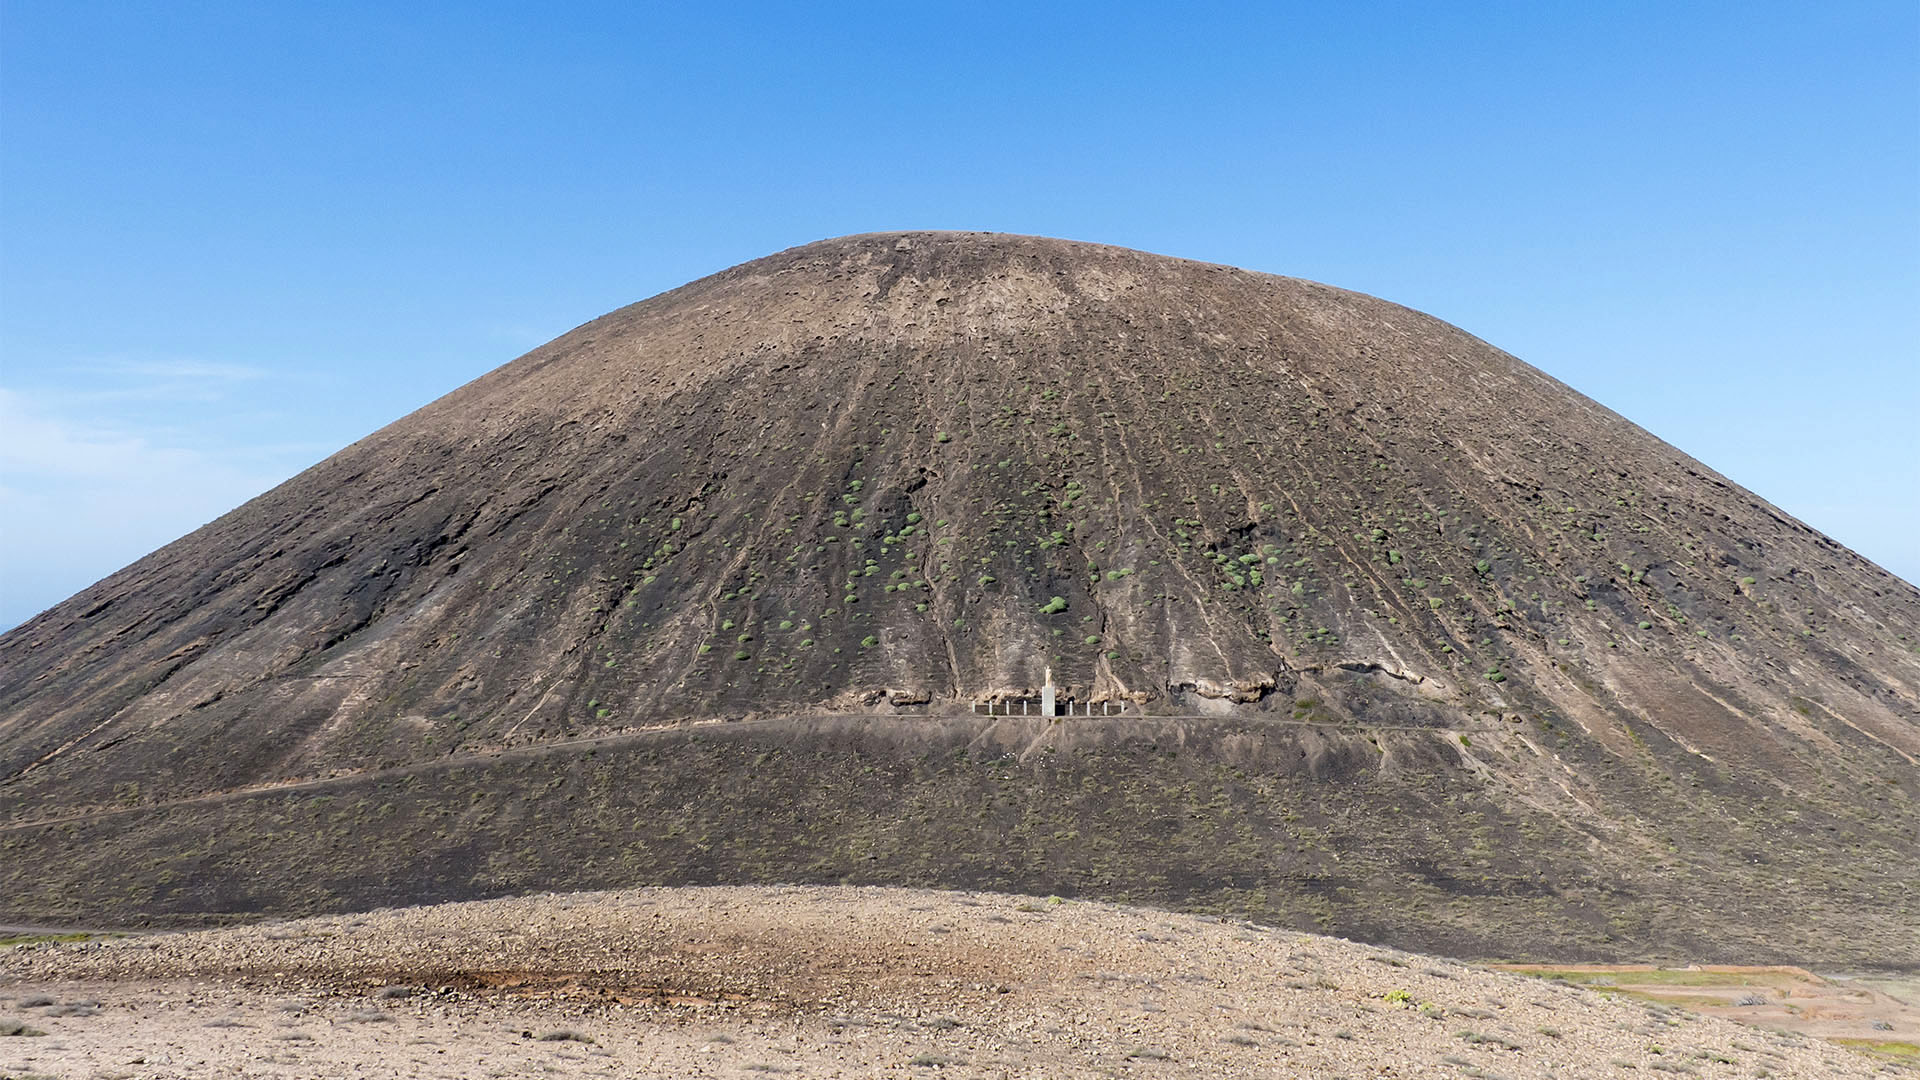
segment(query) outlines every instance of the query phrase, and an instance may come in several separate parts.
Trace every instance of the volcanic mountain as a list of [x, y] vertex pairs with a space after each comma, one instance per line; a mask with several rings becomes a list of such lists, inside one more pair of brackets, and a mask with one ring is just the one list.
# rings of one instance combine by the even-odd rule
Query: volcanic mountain
[[[804, 881], [995, 887], [1225, 911], [1455, 955], [1920, 963], [1920, 592], [1553, 379], [1433, 317], [1326, 285], [1094, 245], [983, 233], [854, 236], [789, 250], [703, 279], [595, 320], [451, 393], [0, 637], [0, 916], [191, 921], [606, 885]], [[1067, 715], [1034, 716], [1049, 676]]]

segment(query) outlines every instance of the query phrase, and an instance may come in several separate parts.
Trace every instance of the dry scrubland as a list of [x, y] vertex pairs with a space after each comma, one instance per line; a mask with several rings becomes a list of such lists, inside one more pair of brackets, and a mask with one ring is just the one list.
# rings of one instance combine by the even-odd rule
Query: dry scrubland
[[[1325, 285], [1096, 245], [989, 233], [853, 236], [778, 252], [608, 314], [482, 376], [0, 637], [0, 921], [180, 925], [563, 890], [792, 882], [1052, 893], [1234, 916], [1447, 955], [1550, 961], [1674, 960], [1920, 966], [1920, 592], [1537, 369], [1432, 316]], [[969, 709], [1033, 694], [1050, 668], [1066, 702], [1121, 704], [1130, 715], [1031, 725]]]
[[[421, 1077], [1279, 1076], [1334, 1077], [1866, 1076], [1910, 1069], [1797, 1034], [1773, 1031], [1556, 982], [1236, 921], [1095, 904], [988, 894], [864, 888], [754, 887], [662, 889], [538, 896], [310, 919], [238, 929], [26, 946], [0, 953], [0, 1013], [46, 1034], [0, 1039], [0, 1075], [79, 1077], [310, 1077], [364, 1074]], [[1913, 1011], [1889, 1013], [1911, 1040]]]

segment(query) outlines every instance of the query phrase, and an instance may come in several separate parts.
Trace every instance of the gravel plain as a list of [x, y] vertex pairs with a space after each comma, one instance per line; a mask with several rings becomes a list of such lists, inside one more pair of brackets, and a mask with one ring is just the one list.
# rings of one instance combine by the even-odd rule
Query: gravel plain
[[0, 951], [0, 1029], [43, 1033], [0, 1037], [0, 1076], [80, 1078], [273, 1077], [1096, 1077], [1857, 1077], [1915, 1072], [1820, 1041], [1482, 967], [1229, 920], [1094, 903], [993, 894], [848, 887], [651, 888], [534, 896], [315, 918], [229, 929], [23, 945]]

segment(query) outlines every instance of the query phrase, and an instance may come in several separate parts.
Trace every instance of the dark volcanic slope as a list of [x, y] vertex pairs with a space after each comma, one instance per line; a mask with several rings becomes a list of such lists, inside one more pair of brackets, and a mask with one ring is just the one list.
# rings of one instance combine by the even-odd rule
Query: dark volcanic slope
[[[111, 880], [114, 911], [289, 910], [561, 884], [789, 878], [1016, 884], [1276, 913], [1416, 944], [1514, 953], [1552, 941], [1598, 954], [1643, 952], [1712, 928], [1788, 957], [1920, 960], [1913, 892], [1920, 855], [1920, 593], [1535, 369], [1430, 316], [1322, 285], [1090, 245], [985, 234], [904, 234], [829, 240], [734, 268], [594, 321], [454, 392], [0, 638], [0, 881], [23, 915], [60, 913], [76, 880]], [[1071, 700], [1116, 702], [1165, 719], [1021, 726], [923, 715], [1035, 691], [1049, 664]], [[811, 712], [873, 714], [823, 730], [799, 723], [664, 734], [526, 758], [473, 763], [460, 754], [685, 720]], [[1525, 899], [1525, 919], [1448, 936], [1369, 894]], [[322, 850], [310, 794], [177, 804], [195, 796], [331, 775], [327, 806], [385, 807], [388, 851], [357, 817]], [[748, 854], [739, 838], [805, 803], [812, 815]], [[522, 851], [522, 813], [583, 862]], [[81, 852], [71, 881], [33, 856]], [[861, 845], [875, 820], [895, 847]], [[114, 818], [48, 824], [113, 806]]]

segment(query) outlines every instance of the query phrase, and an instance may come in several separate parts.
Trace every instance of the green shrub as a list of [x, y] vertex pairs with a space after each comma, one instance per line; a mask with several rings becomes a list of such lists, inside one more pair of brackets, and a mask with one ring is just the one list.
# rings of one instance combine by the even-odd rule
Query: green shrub
[[47, 1035], [45, 1031], [35, 1028], [21, 1021], [10, 1019], [0, 1018], [0, 1036], [23, 1037], [38, 1037]]
[[1053, 595], [1048, 602], [1039, 609], [1041, 614], [1055, 614], [1063, 612], [1068, 609], [1068, 602], [1062, 597]]
[[536, 1037], [540, 1041], [554, 1042], [563, 1041], [571, 1041], [592, 1044], [596, 1041], [592, 1037], [577, 1031], [563, 1029], [544, 1032]]

